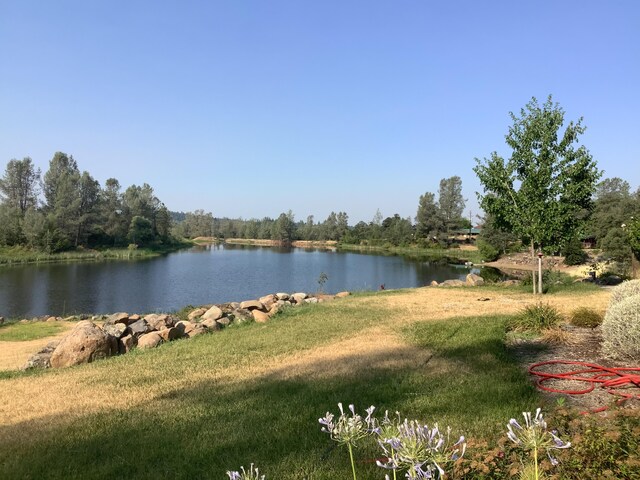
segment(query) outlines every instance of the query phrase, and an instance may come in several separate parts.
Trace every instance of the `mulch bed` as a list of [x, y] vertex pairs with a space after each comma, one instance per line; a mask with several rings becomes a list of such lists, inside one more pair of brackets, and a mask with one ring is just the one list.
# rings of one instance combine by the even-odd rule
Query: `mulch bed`
[[[581, 328], [568, 325], [562, 327], [568, 334], [566, 343], [551, 344], [538, 340], [526, 340], [516, 339], [509, 342], [516, 356], [527, 371], [535, 363], [557, 360], [577, 361], [600, 365], [604, 367], [640, 367], [630, 363], [612, 360], [604, 357], [601, 352], [602, 335], [600, 328]], [[583, 411], [591, 411], [606, 406], [611, 406], [620, 397], [608, 393], [606, 389], [597, 384], [592, 392], [580, 395], [572, 395], [543, 391], [544, 395], [553, 400], [563, 397], [565, 402], [569, 406], [573, 406]], [[548, 387], [566, 390], [583, 390], [588, 388], [588, 383], [584, 382], [567, 380], [551, 380], [544, 383]], [[537, 370], [554, 373], [562, 373], [582, 368], [577, 366], [555, 364], [542, 366]], [[621, 404], [622, 408], [631, 409], [640, 409], [640, 400], [632, 399]], [[640, 394], [640, 388], [632, 387], [626, 390], [629, 393]], [[531, 375], [531, 381], [535, 382], [539, 379]]]

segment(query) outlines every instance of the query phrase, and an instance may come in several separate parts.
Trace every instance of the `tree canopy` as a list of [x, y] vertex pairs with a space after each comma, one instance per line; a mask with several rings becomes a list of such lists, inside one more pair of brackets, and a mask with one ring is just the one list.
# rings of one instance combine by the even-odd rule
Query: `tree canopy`
[[593, 204], [592, 196], [601, 173], [591, 155], [584, 146], [578, 145], [579, 137], [585, 130], [581, 118], [576, 122], [571, 121], [563, 130], [565, 112], [550, 96], [542, 106], [533, 98], [518, 114], [510, 113], [512, 122], [505, 140], [511, 151], [510, 157], [506, 160], [494, 151], [489, 158], [477, 159], [474, 169], [485, 191], [477, 194], [483, 211], [492, 216], [498, 228], [515, 233], [525, 242], [537, 248], [548, 247], [559, 249], [577, 234]]

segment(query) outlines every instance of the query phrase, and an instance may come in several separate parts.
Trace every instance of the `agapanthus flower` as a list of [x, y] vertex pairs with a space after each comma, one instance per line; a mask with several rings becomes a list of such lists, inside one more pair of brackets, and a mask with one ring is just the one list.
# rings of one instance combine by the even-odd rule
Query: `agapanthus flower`
[[253, 462], [250, 466], [249, 470], [245, 470], [244, 466], [241, 466], [241, 471], [228, 471], [226, 472], [229, 477], [229, 480], [265, 480], [266, 476], [264, 475], [260, 476], [259, 472], [257, 467], [254, 468]]
[[345, 413], [341, 402], [337, 404], [340, 411], [340, 416], [336, 419], [332, 413], [327, 412], [325, 416], [319, 419], [319, 423], [323, 425], [321, 430], [329, 434], [331, 439], [341, 444], [355, 446], [356, 442], [365, 437], [376, 428], [376, 423], [373, 414], [375, 407], [371, 406], [366, 409], [367, 415], [364, 419], [355, 412], [355, 408], [352, 404], [348, 407], [351, 414]]
[[539, 407], [532, 418], [531, 412], [523, 412], [525, 423], [524, 427], [517, 422], [513, 417], [507, 425], [507, 437], [515, 444], [527, 451], [545, 451], [550, 460], [553, 465], [558, 464], [557, 459], [552, 456], [553, 450], [570, 448], [571, 443], [564, 441], [558, 437], [557, 431], [549, 431]]
[[407, 470], [405, 477], [411, 479], [441, 479], [445, 472], [443, 468], [450, 462], [454, 462], [463, 456], [466, 448], [465, 438], [461, 436], [453, 445], [450, 439], [451, 429], [447, 427], [446, 434], [442, 433], [436, 423], [432, 428], [414, 420], [410, 421], [406, 419], [401, 423], [397, 424], [394, 428], [386, 430], [386, 437], [379, 438], [379, 443], [387, 459], [385, 462], [377, 461], [377, 465], [383, 468], [398, 470]]

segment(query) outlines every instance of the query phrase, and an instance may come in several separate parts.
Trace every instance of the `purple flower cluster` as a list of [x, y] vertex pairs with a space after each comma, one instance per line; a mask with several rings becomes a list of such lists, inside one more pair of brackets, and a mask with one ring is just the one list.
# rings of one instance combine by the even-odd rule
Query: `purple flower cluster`
[[529, 412], [523, 412], [525, 423], [524, 427], [517, 422], [513, 417], [507, 425], [507, 437], [515, 444], [521, 447], [526, 451], [534, 451], [537, 456], [537, 452], [545, 451], [553, 465], [557, 465], [558, 461], [551, 453], [553, 450], [570, 448], [571, 442], [566, 442], [559, 438], [555, 430], [549, 431], [539, 407], [534, 416]]
[[[388, 460], [384, 462], [377, 461], [378, 466], [396, 471], [406, 470], [405, 478], [412, 479], [441, 479], [445, 472], [443, 468], [450, 462], [454, 462], [463, 456], [466, 448], [465, 438], [461, 435], [454, 444], [451, 440], [451, 429], [449, 428], [443, 433], [436, 424], [430, 427], [415, 420], [410, 421], [406, 419], [402, 422], [397, 422], [394, 428], [382, 428], [378, 442]], [[393, 424], [386, 415], [381, 424], [386, 425]]]

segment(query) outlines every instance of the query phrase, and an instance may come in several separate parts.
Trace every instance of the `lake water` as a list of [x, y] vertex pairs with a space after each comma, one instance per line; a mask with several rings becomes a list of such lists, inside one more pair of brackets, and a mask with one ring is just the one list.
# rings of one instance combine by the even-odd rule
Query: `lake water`
[[68, 315], [76, 313], [109, 313], [121, 311], [135, 313], [176, 311], [184, 306], [247, 300], [275, 292], [316, 292], [319, 288], [318, 279], [323, 271], [328, 277], [323, 287], [324, 292], [378, 290], [383, 283], [387, 289], [424, 286], [431, 282], [464, 277], [470, 272], [468, 268], [402, 257], [321, 250], [225, 245], [213, 245], [185, 250], [154, 259], [134, 261], [114, 261], [33, 265], [0, 268], [0, 315], [10, 318], [46, 315]]

